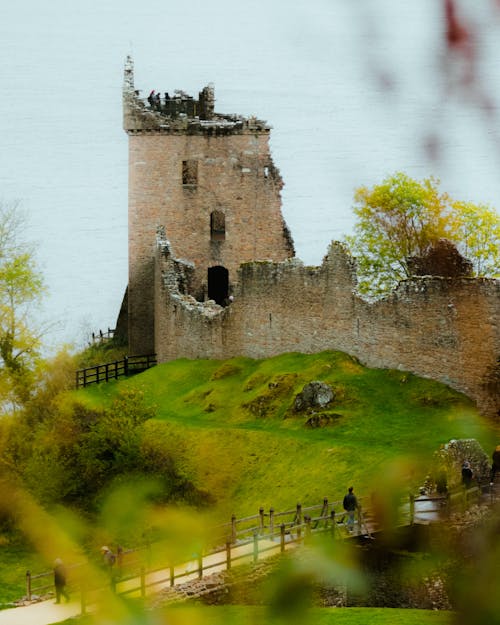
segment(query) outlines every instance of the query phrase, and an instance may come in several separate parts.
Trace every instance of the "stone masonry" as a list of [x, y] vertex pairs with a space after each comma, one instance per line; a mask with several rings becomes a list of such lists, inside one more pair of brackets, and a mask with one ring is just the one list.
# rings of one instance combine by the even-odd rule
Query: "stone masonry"
[[174, 105], [167, 99], [145, 103], [134, 88], [131, 60], [125, 69], [124, 122], [130, 145], [128, 327], [130, 354], [156, 352], [159, 363], [180, 357], [221, 359], [242, 355], [261, 358], [291, 351], [312, 353], [329, 349], [346, 351], [368, 366], [406, 370], [443, 382], [473, 398], [485, 415], [500, 416], [500, 281], [465, 277], [446, 278], [425, 276], [403, 281], [393, 293], [371, 304], [357, 295], [356, 263], [340, 243], [332, 243], [320, 267], [308, 267], [294, 257], [293, 244], [281, 214], [281, 179], [269, 153], [269, 126], [258, 120], [213, 113], [213, 87], [206, 87], [195, 101], [181, 93]]
[[175, 256], [190, 261], [192, 268], [185, 289], [201, 302], [211, 298], [222, 304], [235, 287], [238, 267], [243, 262], [258, 260], [282, 261], [294, 255], [293, 243], [282, 216], [280, 191], [284, 183], [272, 161], [269, 148], [269, 126], [260, 120], [230, 115], [220, 115], [213, 112], [213, 86], [206, 87], [200, 94], [199, 100], [194, 100], [182, 92], [177, 92], [171, 97], [146, 104], [134, 88], [132, 61], [128, 59], [125, 71], [124, 99], [124, 126], [129, 136], [129, 237], [128, 336], [131, 353], [149, 353], [155, 350], [154, 325], [154, 267], [156, 232], [162, 226]]

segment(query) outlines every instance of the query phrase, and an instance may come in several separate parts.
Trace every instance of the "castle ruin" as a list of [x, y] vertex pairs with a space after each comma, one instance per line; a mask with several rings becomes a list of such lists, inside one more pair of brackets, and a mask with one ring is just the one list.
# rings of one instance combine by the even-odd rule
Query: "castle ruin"
[[128, 304], [120, 320], [127, 319], [129, 354], [157, 353], [159, 363], [181, 357], [222, 359], [242, 355], [261, 358], [291, 351], [312, 353], [329, 349], [347, 352], [368, 366], [406, 370], [443, 382], [471, 397], [485, 415], [500, 416], [500, 284], [499, 280], [424, 276], [403, 281], [392, 294], [371, 304], [358, 295], [355, 261], [340, 243], [332, 243], [320, 267], [307, 267], [294, 256], [293, 242], [281, 212], [282, 179], [272, 160], [269, 147], [270, 127], [260, 119], [215, 113], [213, 86], [203, 88], [197, 100], [180, 91], [141, 98], [134, 85], [133, 65], [130, 57], [126, 63], [123, 96], [124, 128], [129, 137], [129, 265]]

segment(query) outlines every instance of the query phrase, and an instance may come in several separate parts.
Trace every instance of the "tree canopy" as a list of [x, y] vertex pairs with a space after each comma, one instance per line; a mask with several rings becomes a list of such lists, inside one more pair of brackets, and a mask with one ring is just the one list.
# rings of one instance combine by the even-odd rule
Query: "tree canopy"
[[439, 189], [439, 181], [432, 177], [417, 181], [399, 171], [372, 188], [362, 187], [356, 190], [354, 212], [357, 218], [353, 235], [345, 239], [358, 261], [359, 291], [372, 296], [384, 294], [394, 288], [399, 281], [413, 275], [411, 259], [424, 257], [439, 241], [447, 240], [454, 244], [459, 252], [472, 263], [473, 275], [493, 277], [500, 275], [500, 217], [495, 210], [487, 205], [456, 201]]
[[33, 251], [22, 239], [23, 216], [16, 204], [10, 205], [0, 203], [0, 386], [3, 397], [15, 402], [26, 395], [28, 391], [31, 371], [39, 355], [40, 341], [43, 332], [37, 324], [35, 314], [45, 289], [41, 273], [37, 270]]

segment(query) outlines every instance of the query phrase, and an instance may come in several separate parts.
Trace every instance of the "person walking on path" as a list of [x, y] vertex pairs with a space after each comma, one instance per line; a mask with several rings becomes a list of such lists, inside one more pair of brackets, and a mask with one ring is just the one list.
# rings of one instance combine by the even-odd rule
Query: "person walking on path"
[[108, 573], [110, 580], [111, 587], [114, 591], [116, 583], [116, 578], [115, 567], [116, 557], [114, 553], [106, 546], [102, 546], [100, 551], [101, 551], [104, 566]]
[[348, 493], [344, 496], [343, 503], [343, 507], [347, 514], [347, 528], [349, 532], [352, 532], [354, 527], [355, 513], [358, 507], [357, 499], [353, 492], [353, 488], [352, 486], [348, 488]]
[[57, 558], [54, 562], [54, 582], [56, 597], [55, 603], [59, 604], [61, 600], [62, 595], [65, 599], [67, 603], [70, 599], [69, 594], [66, 589], [67, 579], [66, 569], [61, 559]]

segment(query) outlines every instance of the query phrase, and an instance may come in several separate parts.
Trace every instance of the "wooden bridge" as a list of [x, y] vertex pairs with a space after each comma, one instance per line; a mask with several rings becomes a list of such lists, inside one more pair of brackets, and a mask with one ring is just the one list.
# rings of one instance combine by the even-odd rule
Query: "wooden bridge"
[[124, 376], [128, 376], [140, 373], [156, 365], [157, 361], [155, 353], [150, 355], [127, 356], [123, 359], [83, 369], [76, 371], [76, 389], [81, 388], [92, 384], [96, 384], [109, 381]]
[[[186, 562], [152, 564], [151, 546], [121, 551], [110, 583], [117, 594], [143, 598], [166, 587], [172, 587], [198, 580], [213, 573], [230, 570], [235, 566], [246, 563], [255, 563], [271, 556], [282, 554], [308, 541], [315, 534], [323, 534], [335, 540], [377, 540], [377, 535], [386, 529], [377, 518], [369, 498], [360, 498], [353, 529], [349, 532], [341, 501], [330, 502], [326, 497], [320, 504], [304, 507], [299, 503], [292, 509], [279, 512], [272, 508], [266, 512], [262, 507], [257, 514], [241, 518], [232, 517], [231, 521], [214, 529], [211, 544]], [[411, 496], [400, 505], [397, 527], [409, 527], [415, 525], [425, 525], [446, 521], [452, 512], [465, 509], [475, 503], [492, 504], [497, 498], [496, 487], [485, 486], [466, 489], [460, 488], [447, 496], [427, 495]], [[81, 597], [78, 613], [86, 613], [110, 587], [88, 584], [93, 577], [89, 564], [79, 564], [70, 569], [70, 588]], [[26, 595], [29, 601], [36, 596], [46, 596], [53, 589], [53, 573], [49, 572], [33, 575], [28, 571], [26, 578]]]

